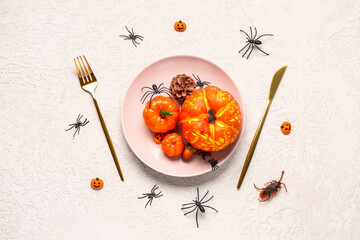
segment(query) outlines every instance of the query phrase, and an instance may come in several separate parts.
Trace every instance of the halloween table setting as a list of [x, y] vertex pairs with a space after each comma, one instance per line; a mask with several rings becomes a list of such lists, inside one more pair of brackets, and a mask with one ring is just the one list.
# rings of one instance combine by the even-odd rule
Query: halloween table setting
[[360, 234], [358, 219], [360, 211], [360, 124], [360, 20], [360, 1], [252, 1], [142, 1], [83, 1], [19, 1], [1, 0], [0, 5], [0, 103], [1, 114], [0, 135], [0, 239], [302, 239], [357, 239]]

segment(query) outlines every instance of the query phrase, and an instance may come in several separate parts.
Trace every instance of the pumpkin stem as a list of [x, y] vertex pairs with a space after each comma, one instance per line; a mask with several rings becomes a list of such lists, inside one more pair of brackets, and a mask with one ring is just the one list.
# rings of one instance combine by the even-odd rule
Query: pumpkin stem
[[161, 109], [159, 113], [162, 118], [165, 118], [167, 116], [165, 115], [173, 116], [173, 113], [172, 112]]
[[100, 178], [96, 178], [97, 182], [99, 179]]
[[209, 114], [207, 118], [209, 123], [214, 123], [216, 121], [216, 117], [214, 111], [211, 109], [209, 109], [208, 114]]
[[180, 23], [182, 23], [181, 19], [179, 22]]

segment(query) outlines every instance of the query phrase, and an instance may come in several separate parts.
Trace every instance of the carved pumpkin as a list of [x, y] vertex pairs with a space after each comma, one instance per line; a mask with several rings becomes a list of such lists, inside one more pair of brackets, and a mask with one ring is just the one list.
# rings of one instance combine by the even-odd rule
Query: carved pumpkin
[[286, 135], [290, 133], [291, 131], [291, 124], [288, 122], [283, 122], [281, 126], [281, 129], [282, 133]]
[[219, 151], [225, 148], [230, 144], [235, 141], [241, 131], [242, 123], [242, 117], [240, 111], [240, 106], [231, 94], [214, 86], [210, 86], [202, 89], [195, 90], [185, 101], [181, 109], [180, 120], [181, 127], [184, 138], [195, 148], [205, 151]]
[[182, 32], [186, 30], [186, 24], [180, 20], [181, 21], [176, 22], [174, 25], [174, 29], [177, 31]]
[[143, 112], [143, 117], [147, 126], [154, 132], [159, 133], [164, 133], [169, 131], [175, 128], [178, 122], [179, 116], [179, 112], [180, 110], [178, 105], [170, 97], [158, 96], [151, 100], [151, 105], [149, 108], [149, 103], [148, 101]]
[[92, 179], [91, 182], [91, 187], [94, 189], [98, 190], [102, 189], [104, 184], [103, 182], [104, 181], [98, 178], [94, 179]]

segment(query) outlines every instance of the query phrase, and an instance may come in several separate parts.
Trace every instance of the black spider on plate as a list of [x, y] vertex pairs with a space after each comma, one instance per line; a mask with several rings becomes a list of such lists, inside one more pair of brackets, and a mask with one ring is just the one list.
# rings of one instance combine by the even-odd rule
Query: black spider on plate
[[150, 101], [149, 104], [149, 109], [151, 106], [151, 101], [154, 95], [162, 93], [166, 93], [171, 99], [171, 93], [170, 93], [168, 88], [163, 86], [162, 88], [163, 83], [162, 83], [158, 86], [157, 87], [154, 83], [152, 86], [152, 88], [146, 86], [141, 89], [141, 92], [145, 87], [145, 89], [149, 89], [148, 91], [144, 93], [144, 94], [140, 100], [142, 103], [143, 104], [147, 97], [151, 95]]
[[253, 38], [252, 32], [252, 28], [250, 27], [250, 37], [245, 31], [241, 30], [240, 31], [247, 35], [247, 43], [244, 48], [242, 48], [239, 52], [239, 53], [248, 46], [247, 50], [245, 52], [242, 56], [243, 58], [251, 47], [251, 50], [248, 55], [247, 58], [248, 59], [252, 52], [255, 46], [258, 50], [259, 50], [266, 55], [270, 55], [259, 48], [258, 45], [262, 44], [263, 43], [259, 40], [258, 39], [264, 36], [274, 36], [271, 34], [265, 34], [261, 35], [256, 38], [257, 34], [257, 30], [255, 26], [254, 28], [255, 30], [255, 34]]
[[196, 80], [196, 85], [201, 88], [206, 87], [204, 86], [208, 86], [212, 83], [211, 82], [205, 81], [201, 81], [200, 77], [198, 75], [196, 76], [193, 74], [192, 73], [193, 76]]
[[145, 209], [150, 202], [150, 207], [151, 205], [151, 204], [154, 198], [158, 198], [164, 195], [160, 193], [162, 192], [160, 191], [159, 193], [155, 193], [155, 191], [159, 188], [155, 185], [151, 190], [151, 192], [150, 193], [146, 193], [142, 194], [144, 196], [138, 197], [138, 199], [142, 199], [147, 197], [149, 199], [145, 206]]
[[218, 161], [213, 158], [208, 161], [210, 164], [212, 168], [212, 171], [215, 171], [219, 169], [219, 166], [217, 165], [218, 163]]
[[198, 213], [200, 209], [200, 212], [205, 213], [205, 208], [209, 208], [217, 212], [219, 211], [210, 206], [203, 204], [209, 202], [213, 197], [212, 195], [208, 200], [204, 200], [207, 195], [209, 192], [208, 190], [205, 195], [200, 199], [199, 194], [199, 188], [197, 188], [197, 196], [195, 200], [194, 199], [192, 203], [189, 203], [183, 204], [181, 210], [194, 208], [192, 210], [184, 214], [185, 215], [186, 215], [195, 211], [196, 209], [196, 221], [197, 227], [199, 227], [198, 220]]
[[208, 152], [201, 150], [196, 150], [196, 152], [194, 154], [201, 156], [203, 160], [207, 160], [205, 158], [212, 155], [210, 152]]
[[137, 44], [139, 45], [140, 43], [135, 41], [138, 39], [142, 41], [143, 41], [143, 36], [139, 35], [135, 35], [132, 27], [132, 31], [128, 31], [130, 30], [125, 26], [126, 29], [129, 33], [128, 37], [127, 35], [120, 35], [120, 37], [124, 37], [124, 40], [132, 40], [132, 42], [136, 48], [137, 47], [136, 43]]
[[90, 122], [88, 121], [86, 117], [84, 121], [85, 122], [81, 122], [81, 117], [82, 119], [83, 115], [79, 114], [77, 118], [76, 123], [70, 124], [69, 123], [70, 128], [65, 131], [67, 131], [73, 129], [71, 128], [75, 128], [76, 129], [74, 133], [73, 137], [75, 137], [76, 132], [80, 133], [80, 127], [84, 126]]

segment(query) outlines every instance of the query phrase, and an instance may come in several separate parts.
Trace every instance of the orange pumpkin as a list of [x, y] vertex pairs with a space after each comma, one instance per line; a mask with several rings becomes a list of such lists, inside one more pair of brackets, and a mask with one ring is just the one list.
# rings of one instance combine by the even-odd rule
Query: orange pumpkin
[[162, 142], [162, 149], [167, 155], [171, 157], [180, 155], [182, 152], [184, 148], [184, 143], [182, 137], [176, 133], [172, 133], [166, 135]]
[[235, 141], [241, 131], [242, 123], [242, 118], [239, 105], [231, 94], [214, 86], [210, 86], [203, 89], [197, 89], [186, 99], [182, 106], [180, 117], [180, 122], [183, 135], [186, 140], [195, 148], [205, 151], [219, 151], [225, 148], [230, 144]]
[[170, 97], [158, 96], [153, 99], [149, 108], [149, 102], [144, 106], [146, 106], [143, 112], [143, 117], [147, 126], [154, 132], [159, 133], [164, 133], [169, 131], [175, 128], [178, 122], [179, 116], [179, 112], [180, 110], [178, 105]]
[[291, 131], [291, 124], [288, 122], [283, 122], [281, 126], [281, 129], [282, 133], [286, 135], [290, 133]]
[[180, 20], [181, 21], [176, 22], [174, 25], [174, 29], [177, 31], [182, 32], [186, 30], [186, 24]]
[[153, 141], [158, 144], [161, 143], [165, 136], [165, 134], [163, 133], [155, 133], [153, 137]]
[[91, 187], [94, 189], [98, 190], [102, 189], [104, 184], [103, 182], [104, 181], [98, 178], [94, 179], [92, 179], [91, 182]]

